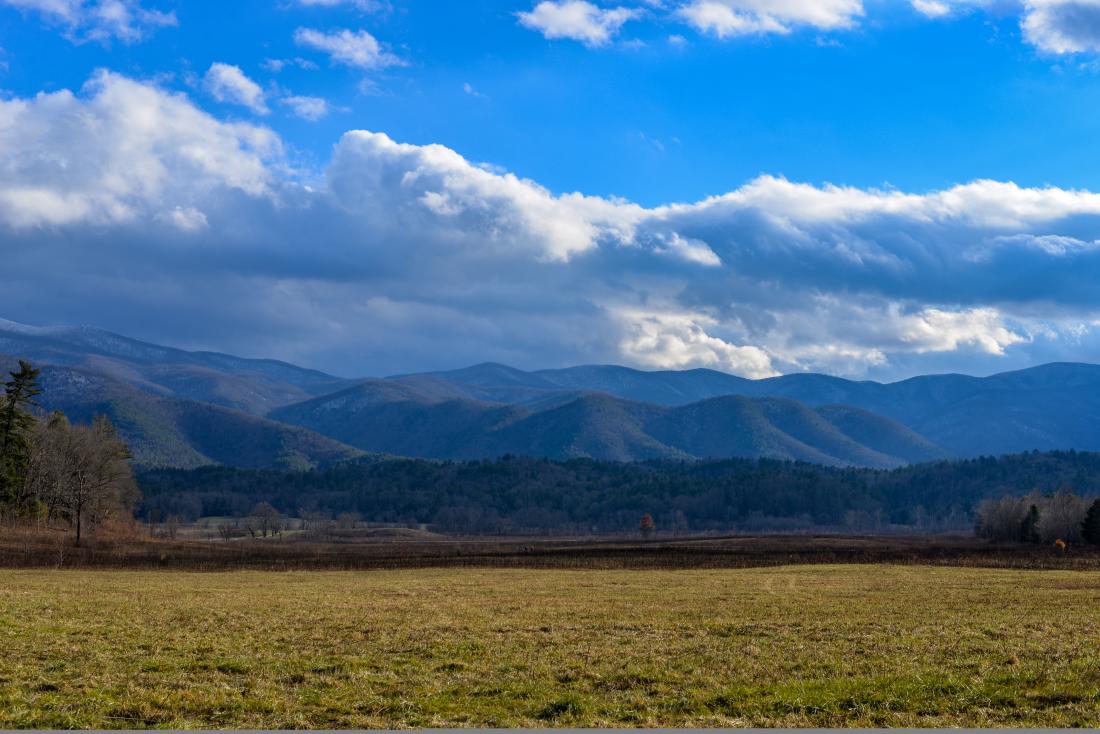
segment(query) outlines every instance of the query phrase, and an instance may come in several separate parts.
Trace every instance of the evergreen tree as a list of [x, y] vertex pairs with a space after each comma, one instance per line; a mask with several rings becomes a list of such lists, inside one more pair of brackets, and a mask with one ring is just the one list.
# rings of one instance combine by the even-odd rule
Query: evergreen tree
[[20, 514], [28, 509], [29, 500], [25, 490], [25, 480], [31, 452], [31, 435], [36, 422], [29, 410], [36, 405], [33, 399], [41, 393], [37, 380], [41, 372], [20, 359], [18, 371], [9, 373], [11, 378], [5, 385], [4, 397], [0, 407], [0, 502]]
[[1038, 530], [1040, 515], [1037, 505], [1032, 504], [1021, 525], [1020, 538], [1021, 542], [1034, 543], [1039, 542], [1040, 538]]
[[1082, 525], [1082, 535], [1085, 541], [1094, 545], [1100, 545], [1100, 497], [1090, 505]]

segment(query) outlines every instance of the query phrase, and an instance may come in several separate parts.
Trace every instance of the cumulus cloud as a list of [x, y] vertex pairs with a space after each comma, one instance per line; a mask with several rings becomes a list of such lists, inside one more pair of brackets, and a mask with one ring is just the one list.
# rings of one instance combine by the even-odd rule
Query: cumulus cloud
[[263, 89], [255, 82], [244, 74], [240, 67], [215, 61], [208, 70], [204, 79], [205, 88], [216, 99], [221, 102], [245, 106], [257, 114], [264, 115], [269, 113]]
[[0, 0], [0, 4], [38, 15], [51, 24], [61, 27], [72, 40], [91, 40], [105, 42], [116, 39], [125, 43], [131, 43], [141, 41], [158, 28], [177, 25], [176, 14], [144, 7], [138, 0]]
[[713, 34], [720, 38], [761, 34], [786, 34], [803, 27], [821, 30], [833, 30], [853, 27], [864, 12], [862, 0], [692, 0], [679, 8], [679, 15], [699, 31]]
[[201, 202], [220, 188], [230, 188], [255, 196], [269, 192], [273, 174], [269, 165], [281, 155], [281, 142], [269, 129], [243, 124], [218, 122], [201, 111], [185, 97], [107, 72], [99, 72], [86, 84], [81, 97], [65, 91], [0, 102], [0, 222], [13, 229], [70, 225], [112, 226], [162, 215], [172, 217], [179, 207], [201, 211]]
[[365, 30], [353, 31], [346, 29], [337, 30], [328, 33], [310, 28], [299, 28], [295, 31], [294, 38], [297, 45], [321, 51], [329, 55], [333, 63], [364, 69], [377, 69], [400, 65], [404, 63], [400, 58], [387, 51], [375, 37]]
[[708, 328], [712, 329], [719, 324], [715, 319], [705, 314], [633, 311], [625, 311], [620, 315], [627, 330], [620, 344], [623, 355], [632, 362], [646, 367], [660, 369], [677, 369], [703, 367], [718, 369], [757, 379], [777, 375], [768, 352], [757, 347], [732, 344], [707, 332]]
[[954, 351], [962, 345], [968, 345], [992, 355], [1003, 355], [1006, 347], [1027, 341], [1026, 337], [1007, 328], [997, 310], [990, 308], [975, 308], [962, 311], [950, 312], [934, 308], [928, 308], [904, 318], [901, 340], [914, 345], [918, 352], [937, 352]]
[[103, 71], [76, 93], [65, 91], [0, 101], [0, 227], [9, 257], [0, 286], [24, 312], [6, 316], [33, 321], [87, 321], [154, 339], [174, 334], [176, 343], [282, 357], [350, 374], [380, 374], [497, 359], [526, 367], [608, 361], [660, 368], [713, 367], [755, 377], [804, 369], [885, 376], [941, 365], [986, 370], [1025, 364], [1037, 355], [1100, 359], [1100, 245], [1100, 194], [981, 180], [923, 194], [804, 184], [766, 176], [699, 202], [652, 207], [575, 192], [555, 192], [524, 177], [472, 163], [448, 147], [401, 143], [380, 132], [350, 131], [338, 139], [331, 159], [306, 188], [288, 172], [280, 141], [268, 128], [216, 119], [179, 94]]
[[310, 121], [317, 121], [327, 116], [331, 110], [327, 100], [318, 97], [295, 95], [290, 95], [279, 100], [280, 104], [288, 107], [295, 116]]
[[1100, 52], [1100, 0], [909, 0], [914, 9], [930, 18], [945, 18], [977, 9], [1019, 15], [1023, 39], [1042, 53], [1056, 55]]
[[516, 13], [521, 25], [539, 32], [548, 39], [569, 39], [579, 41], [592, 48], [608, 44], [627, 21], [639, 17], [641, 13], [640, 9], [621, 7], [604, 9], [584, 0], [542, 0], [530, 11]]
[[1052, 54], [1093, 53], [1100, 51], [1100, 0], [1027, 0], [1022, 25], [1025, 38], [1040, 50]]
[[521, 251], [546, 261], [567, 261], [571, 256], [595, 248], [600, 240], [627, 242], [633, 238], [635, 223], [645, 214], [640, 206], [575, 193], [556, 196], [536, 183], [508, 173], [498, 173], [471, 164], [454, 151], [439, 145], [420, 146], [397, 143], [381, 132], [355, 131], [346, 134], [338, 145], [328, 173], [333, 195], [343, 207], [354, 214], [431, 228], [440, 239], [465, 240], [465, 247], [506, 254]]

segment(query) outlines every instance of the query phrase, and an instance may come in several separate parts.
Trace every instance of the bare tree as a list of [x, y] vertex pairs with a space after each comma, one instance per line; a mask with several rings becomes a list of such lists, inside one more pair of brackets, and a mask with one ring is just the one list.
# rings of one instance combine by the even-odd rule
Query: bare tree
[[1008, 541], [1019, 540], [1032, 503], [1029, 498], [1013, 497], [1005, 497], [995, 500], [991, 499], [983, 500], [975, 509], [975, 531], [977, 535], [994, 540]]
[[70, 449], [71, 427], [68, 420], [63, 413], [55, 412], [45, 421], [39, 422], [35, 428], [32, 441], [33, 448], [29, 460], [26, 482], [26, 491], [36, 497], [44, 508], [47, 523], [59, 516], [64, 500], [65, 488], [73, 469], [73, 453]]
[[282, 514], [268, 502], [260, 502], [253, 509], [246, 520], [247, 525], [253, 537], [257, 531], [265, 538], [269, 535], [274, 535], [282, 530]]
[[239, 528], [239, 521], [235, 519], [231, 523], [227, 521], [219, 522], [216, 527], [219, 535], [224, 541], [228, 542], [235, 537]]
[[1036, 530], [1041, 541], [1048, 544], [1058, 540], [1069, 542], [1079, 542], [1082, 538], [1082, 523], [1089, 507], [1086, 500], [1066, 490], [1062, 490], [1051, 496], [1044, 498], [1045, 502], [1041, 506]]
[[72, 425], [60, 414], [54, 414], [38, 433], [28, 481], [47, 509], [48, 517], [65, 517], [76, 529], [76, 545], [81, 543], [85, 523], [99, 524], [119, 511], [132, 507], [139, 494], [128, 460], [130, 455], [126, 444], [119, 439], [111, 423], [103, 416], [96, 417], [90, 426]]

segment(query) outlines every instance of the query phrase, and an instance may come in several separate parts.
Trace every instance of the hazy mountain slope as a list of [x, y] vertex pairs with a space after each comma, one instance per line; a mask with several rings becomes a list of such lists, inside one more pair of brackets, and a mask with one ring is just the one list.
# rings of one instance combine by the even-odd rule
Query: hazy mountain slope
[[745, 389], [750, 380], [714, 370], [702, 369], [646, 372], [619, 366], [581, 366], [555, 370], [541, 370], [530, 374], [559, 389], [597, 391], [632, 400], [663, 405], [683, 405], [719, 396], [737, 394]]
[[[109, 417], [130, 446], [136, 464], [187, 468], [218, 463], [248, 468], [306, 468], [326, 465], [362, 455], [360, 451], [299, 427], [286, 425], [218, 406], [182, 399], [157, 396], [106, 376], [74, 368], [46, 366], [42, 370], [40, 405], [45, 410], [63, 410], [72, 420], [84, 422], [99, 414]], [[13, 360], [0, 359], [6, 366]]]
[[350, 383], [334, 376], [273, 360], [255, 360], [208, 352], [189, 352], [150, 344], [100, 330], [83, 327], [31, 327], [0, 319], [0, 353], [15, 355], [40, 363], [77, 367], [96, 372], [156, 394], [202, 401], [262, 415], [277, 407], [334, 391]]
[[829, 405], [817, 408], [816, 412], [838, 430], [860, 445], [880, 454], [899, 458], [908, 463], [916, 463], [933, 459], [948, 458], [950, 453], [909, 428], [896, 421], [862, 409], [843, 405]]
[[495, 429], [487, 439], [491, 457], [509, 454], [558, 458], [588, 457], [619, 461], [632, 461], [652, 459], [689, 459], [691, 455], [646, 433], [646, 427], [663, 413], [662, 409], [653, 405], [624, 401], [604, 394], [593, 394], [579, 397], [567, 403], [536, 412]]
[[807, 389], [807, 385], [822, 376], [796, 375], [754, 383], [754, 392], [781, 392], [812, 405], [835, 401], [856, 406], [898, 421], [957, 456], [1010, 453], [1019, 451], [1065, 449], [1100, 450], [1100, 366], [1081, 364], [1053, 364], [981, 378], [958, 375], [922, 376], [891, 384], [845, 382], [830, 378], [830, 390]]
[[650, 431], [663, 442], [678, 446], [692, 456], [703, 458], [787, 458], [825, 464], [843, 463], [838, 457], [789, 435], [770, 421], [760, 401], [742, 397], [723, 397], [666, 410], [659, 419], [649, 426]]
[[[332, 437], [365, 450], [431, 458], [456, 459], [493, 457], [509, 454], [558, 458], [585, 457], [623, 461], [709, 457], [766, 457], [803, 460], [826, 464], [885, 467], [942, 456], [943, 452], [890, 420], [858, 411], [843, 415], [845, 426], [832, 425], [829, 416], [792, 401], [726, 397], [674, 408], [619, 399], [605, 394], [584, 394], [565, 401], [548, 401], [542, 406], [508, 405], [467, 400], [443, 400], [414, 391], [409, 385], [387, 381], [368, 381], [353, 388], [275, 411], [273, 417]], [[871, 434], [884, 429], [895, 438], [896, 446], [883, 441], [875, 448], [861, 444], [851, 433]]]
[[[956, 457], [1056, 449], [1100, 450], [1100, 365], [1058, 363], [981, 378], [953, 374], [922, 376], [890, 384], [850, 380], [818, 374], [794, 374], [760, 380], [748, 380], [708, 370], [648, 372], [611, 366], [590, 366], [526, 373], [497, 365], [402, 379], [432, 381], [441, 390], [449, 383], [453, 390], [469, 396], [471, 387], [458, 381], [475, 379], [477, 394], [496, 400], [527, 405], [545, 404], [556, 394], [545, 387], [548, 383], [570, 392], [600, 391], [624, 398], [675, 406], [728, 395], [758, 398], [788, 398], [815, 408], [842, 404], [891, 419], [910, 429], [904, 434], [868, 430], [855, 439], [872, 450], [893, 456], [914, 446], [913, 456], [925, 456], [931, 444]], [[507, 388], [497, 389], [491, 384], [496, 374], [507, 374]], [[923, 436], [925, 446], [913, 444]]]
[[442, 458], [475, 458], [492, 454], [485, 436], [496, 427], [526, 414], [522, 408], [463, 399], [445, 399], [437, 395], [423, 393], [407, 385], [387, 380], [368, 380], [340, 392], [276, 410], [270, 416], [277, 420], [304, 427], [357, 447], [372, 446], [371, 450], [408, 456]]
[[625, 399], [662, 405], [680, 405], [738, 392], [749, 380], [713, 370], [701, 369], [682, 371], [647, 372], [619, 366], [595, 365], [527, 372], [495, 363], [484, 363], [463, 369], [442, 372], [395, 376], [387, 379], [419, 387], [434, 385], [435, 390], [448, 389], [463, 397], [485, 401], [518, 404], [536, 403], [558, 393], [606, 393]]
[[[495, 363], [484, 363], [461, 369], [443, 372], [393, 376], [386, 380], [412, 386], [423, 393], [459, 399], [515, 404], [533, 403], [563, 392], [576, 392], [542, 379], [538, 375]], [[591, 387], [582, 391], [592, 391]]]

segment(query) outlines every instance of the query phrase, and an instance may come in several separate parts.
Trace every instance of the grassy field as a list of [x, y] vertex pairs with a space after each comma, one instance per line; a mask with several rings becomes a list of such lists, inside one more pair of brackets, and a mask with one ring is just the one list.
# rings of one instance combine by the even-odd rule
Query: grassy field
[[778, 568], [668, 571], [455, 569], [343, 572], [0, 571], [0, 727], [286, 727], [782, 725], [1083, 726], [1100, 724], [1100, 573], [905, 566], [798, 566]]

